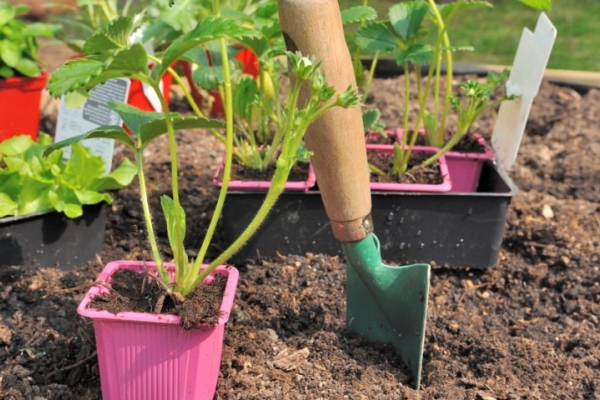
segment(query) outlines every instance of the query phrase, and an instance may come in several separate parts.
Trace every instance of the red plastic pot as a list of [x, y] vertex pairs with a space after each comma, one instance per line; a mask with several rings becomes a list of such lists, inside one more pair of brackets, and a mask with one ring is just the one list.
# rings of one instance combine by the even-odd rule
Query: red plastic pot
[[[221, 314], [217, 324], [203, 326], [197, 329], [185, 330], [180, 326], [180, 318], [174, 315], [153, 314], [134, 312], [124, 312], [116, 314], [87, 307], [92, 298], [109, 290], [104, 286], [94, 286], [87, 293], [77, 309], [78, 313], [93, 320], [96, 342], [103, 400], [129, 399], [134, 400], [166, 399], [189, 400], [212, 400], [215, 393], [220, 367], [225, 326], [231, 312], [236, 291], [239, 274], [235, 268], [227, 266], [219, 266], [214, 272], [228, 277], [220, 310]], [[136, 261], [115, 261], [106, 265], [96, 281], [110, 282], [111, 277], [119, 268], [142, 272], [148, 269], [155, 270], [155, 263]]]
[[0, 141], [19, 135], [29, 135], [33, 140], [37, 140], [39, 128], [40, 116], [40, 104], [42, 92], [46, 86], [48, 78], [48, 74], [44, 72], [40, 76], [31, 78], [25, 77], [13, 77], [0, 80]]

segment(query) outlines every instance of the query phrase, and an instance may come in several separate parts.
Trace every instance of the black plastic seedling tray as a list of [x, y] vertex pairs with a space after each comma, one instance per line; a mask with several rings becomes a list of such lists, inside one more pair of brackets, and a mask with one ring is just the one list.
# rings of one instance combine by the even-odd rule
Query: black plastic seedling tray
[[[507, 211], [512, 198], [518, 190], [510, 178], [489, 161], [484, 165], [478, 190], [474, 193], [372, 193], [372, 215], [376, 233], [381, 243], [382, 256], [387, 262], [402, 263], [424, 262], [459, 267], [486, 268], [495, 265], [501, 245]], [[257, 233], [231, 261], [238, 265], [261, 258], [272, 258], [278, 255], [316, 253], [342, 255], [340, 244], [333, 237], [318, 189], [302, 193], [284, 193], [274, 207]], [[226, 201], [223, 216], [224, 235], [227, 242], [231, 244], [248, 224], [263, 200], [265, 193], [250, 193], [232, 192]]]

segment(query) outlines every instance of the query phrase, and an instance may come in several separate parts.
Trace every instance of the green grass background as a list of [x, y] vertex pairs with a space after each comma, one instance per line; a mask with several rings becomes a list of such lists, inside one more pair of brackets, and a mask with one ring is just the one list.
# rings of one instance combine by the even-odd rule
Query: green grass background
[[[493, 8], [479, 9], [464, 12], [456, 17], [449, 31], [451, 43], [455, 45], [469, 45], [475, 48], [474, 52], [455, 53], [455, 61], [462, 62], [511, 65], [524, 27], [534, 30], [539, 13], [526, 7], [516, 0], [492, 0]], [[600, 71], [600, 0], [553, 0], [552, 8], [547, 14], [557, 29], [558, 33], [550, 59], [548, 68], [593, 71]], [[399, 1], [389, 0], [369, 0], [369, 4], [377, 10], [380, 18], [387, 17], [387, 9]], [[340, 0], [341, 9], [362, 4], [362, 0]]]

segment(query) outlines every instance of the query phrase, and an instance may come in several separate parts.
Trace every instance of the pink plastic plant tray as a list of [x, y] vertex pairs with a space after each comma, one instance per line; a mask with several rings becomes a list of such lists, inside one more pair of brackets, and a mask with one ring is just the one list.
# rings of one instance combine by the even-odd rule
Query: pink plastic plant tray
[[[253, 181], [231, 180], [227, 189], [241, 191], [267, 191], [271, 185], [271, 181]], [[313, 169], [312, 164], [309, 163], [308, 170], [308, 178], [304, 181], [288, 181], [284, 186], [284, 190], [295, 191], [307, 191], [315, 185], [316, 180], [316, 176]], [[213, 181], [214, 184], [220, 187], [222, 186], [222, 182], [218, 177], [224, 166], [224, 160], [222, 160], [214, 176]]]
[[[454, 151], [445, 152], [445, 156], [452, 184], [451, 192], [455, 193], [459, 192], [468, 193], [472, 193], [477, 191], [483, 165], [486, 160], [492, 160], [494, 157], [494, 152], [485, 139], [479, 134], [476, 133], [471, 136], [483, 147], [483, 152], [469, 152], [469, 153]], [[403, 128], [398, 128], [397, 133], [399, 142], [402, 140]], [[431, 146], [418, 146], [422, 148], [438, 149], [437, 147]], [[424, 130], [420, 130], [419, 133], [424, 136]]]
[[[127, 399], [132, 400], [213, 400], [219, 373], [225, 324], [228, 320], [233, 305], [239, 274], [235, 268], [227, 266], [219, 266], [214, 272], [228, 277], [221, 307], [221, 315], [216, 325], [206, 325], [197, 329], [185, 330], [179, 326], [180, 318], [173, 315], [156, 315], [147, 313], [125, 312], [115, 314], [88, 308], [89, 301], [94, 297], [109, 290], [103, 286], [94, 286], [87, 293], [77, 309], [78, 313], [93, 320], [95, 332], [103, 400]], [[119, 269], [127, 269], [142, 272], [148, 269], [156, 269], [155, 264], [135, 261], [117, 261], [107, 264], [97, 279], [110, 283], [110, 276]], [[173, 274], [173, 266], [168, 263], [167, 267]], [[206, 282], [213, 279], [210, 275]]]
[[464, 192], [469, 193], [477, 191], [483, 165], [486, 160], [492, 160], [494, 157], [494, 152], [485, 139], [479, 134], [473, 134], [473, 138], [481, 145], [484, 150], [483, 152], [474, 152], [466, 153], [454, 151], [450, 151], [446, 153], [446, 158], [448, 165], [449, 171], [453, 181], [453, 186], [450, 192]]
[[[413, 192], [434, 192], [438, 193], [443, 192], [449, 192], [452, 187], [452, 183], [444, 154], [438, 160], [439, 166], [443, 181], [439, 184], [425, 184], [399, 183], [371, 182], [370, 185], [371, 190], [376, 191], [390, 191]], [[383, 152], [391, 155], [393, 152], [393, 145], [378, 145], [368, 144], [366, 147], [368, 152], [370, 151]], [[426, 153], [432, 155], [437, 152], [437, 148], [421, 146], [413, 146], [413, 153]]]

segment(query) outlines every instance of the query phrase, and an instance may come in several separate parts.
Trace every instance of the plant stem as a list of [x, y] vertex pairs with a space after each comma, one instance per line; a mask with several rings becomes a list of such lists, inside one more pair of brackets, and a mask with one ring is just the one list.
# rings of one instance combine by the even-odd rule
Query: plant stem
[[162, 279], [166, 282], [170, 282], [170, 277], [164, 266], [158, 247], [157, 241], [154, 230], [151, 213], [148, 200], [148, 195], [145, 176], [143, 158], [143, 149], [138, 145], [135, 155], [136, 164], [138, 171], [138, 179], [143, 212], [148, 238], [153, 256]]
[[[208, 247], [214, 235], [219, 218], [222, 212], [228, 188], [231, 175], [233, 152], [233, 105], [231, 81], [231, 73], [229, 66], [226, 43], [225, 39], [219, 39], [224, 75], [224, 86], [225, 94], [223, 98], [225, 102], [226, 134], [226, 152], [223, 175], [222, 185], [219, 192], [219, 196], [208, 228], [190, 273], [197, 274], [208, 250]], [[216, 16], [220, 15], [218, 0], [213, 0], [213, 11]], [[201, 280], [196, 278], [192, 282], [189, 290], [194, 289]]]
[[181, 216], [182, 208], [180, 203], [178, 179], [179, 175], [178, 170], [177, 145], [171, 113], [168, 105], [159, 86], [160, 76], [156, 82], [151, 82], [152, 87], [157, 94], [161, 104], [165, 117], [169, 146], [171, 166], [171, 181], [172, 195], [174, 206], [173, 211], [175, 242], [179, 244], [174, 251], [178, 252], [174, 255], [176, 267], [175, 273], [176, 275], [175, 281], [177, 285], [185, 275], [185, 267], [187, 264], [187, 256], [183, 245], [182, 228], [182, 218]]

